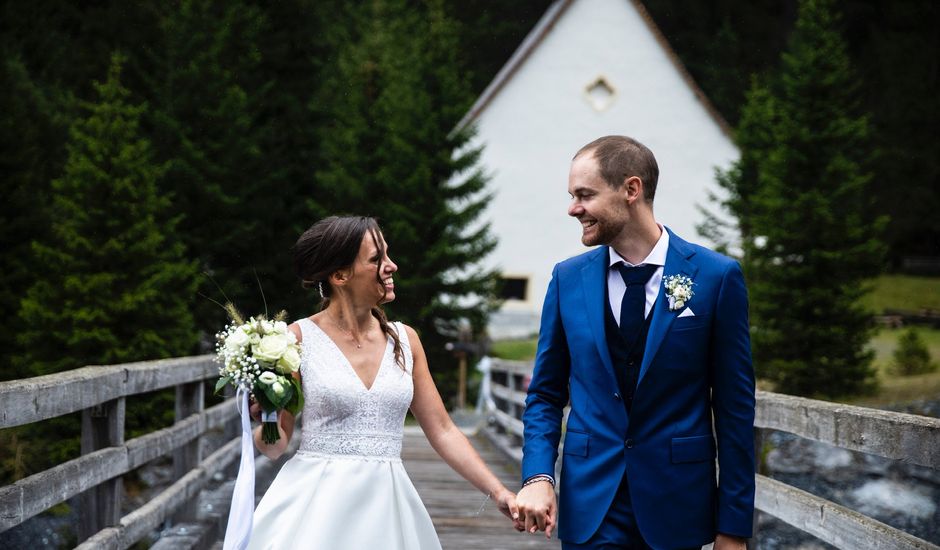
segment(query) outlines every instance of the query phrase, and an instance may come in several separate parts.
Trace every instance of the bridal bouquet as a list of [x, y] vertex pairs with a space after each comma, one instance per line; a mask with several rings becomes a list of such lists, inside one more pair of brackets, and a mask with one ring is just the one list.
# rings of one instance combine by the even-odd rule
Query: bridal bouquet
[[250, 393], [262, 408], [262, 440], [268, 444], [274, 444], [279, 438], [277, 412], [285, 409], [295, 415], [303, 408], [303, 397], [300, 382], [291, 375], [299, 370], [300, 362], [300, 346], [285, 322], [286, 312], [282, 312], [270, 321], [263, 316], [251, 317], [247, 321], [229, 304], [226, 308], [233, 322], [216, 335], [217, 341], [216, 351], [218, 360], [221, 364], [219, 372], [220, 376], [215, 389], [216, 393], [229, 384], [240, 390]]

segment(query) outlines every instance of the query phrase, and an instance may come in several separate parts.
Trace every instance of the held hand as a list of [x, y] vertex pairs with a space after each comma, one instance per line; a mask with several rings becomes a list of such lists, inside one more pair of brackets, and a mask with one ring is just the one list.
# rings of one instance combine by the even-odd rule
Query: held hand
[[556, 525], [556, 513], [557, 509], [554, 488], [548, 481], [539, 481], [522, 488], [515, 499], [520, 515], [519, 521], [524, 523], [525, 532], [534, 533], [538, 531], [544, 531], [547, 538], [551, 538], [552, 532]]
[[524, 526], [520, 519], [518, 508], [516, 502], [516, 495], [508, 490], [505, 489], [493, 495], [493, 499], [496, 503], [499, 510], [505, 515], [513, 521], [513, 527], [518, 531], [524, 531]]
[[713, 550], [746, 550], [746, 539], [723, 534], [720, 533], [716, 535]]
[[249, 400], [249, 416], [252, 421], [257, 422], [261, 422], [261, 417], [262, 409], [260, 405], [250, 395]]

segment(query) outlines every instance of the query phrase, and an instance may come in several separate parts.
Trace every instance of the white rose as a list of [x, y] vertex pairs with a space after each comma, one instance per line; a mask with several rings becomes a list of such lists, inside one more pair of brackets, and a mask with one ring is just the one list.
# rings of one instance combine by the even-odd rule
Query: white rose
[[279, 360], [277, 364], [278, 370], [283, 373], [286, 374], [298, 371], [301, 360], [298, 350], [295, 346], [289, 346]]
[[296, 336], [293, 332], [289, 331], [286, 334], [286, 335], [290, 344], [296, 344], [297, 340]]
[[278, 378], [276, 374], [270, 371], [266, 371], [257, 378], [260, 382], [266, 385], [270, 385], [277, 382]]
[[272, 390], [275, 394], [276, 395], [280, 397], [284, 394], [285, 390], [284, 386], [282, 385], [280, 381], [277, 381], [272, 384], [271, 385]]
[[261, 340], [262, 336], [256, 332], [252, 332], [249, 336], [249, 341], [253, 347], [259, 344]]
[[277, 334], [270, 334], [261, 338], [260, 343], [252, 345], [252, 351], [255, 357], [259, 360], [274, 363], [284, 354], [289, 345], [288, 339], [285, 335]]
[[280, 334], [287, 334], [288, 330], [287, 322], [281, 321], [276, 321], [274, 324], [274, 332]]
[[239, 328], [225, 338], [225, 347], [232, 351], [236, 351], [249, 343], [249, 338], [242, 328]]

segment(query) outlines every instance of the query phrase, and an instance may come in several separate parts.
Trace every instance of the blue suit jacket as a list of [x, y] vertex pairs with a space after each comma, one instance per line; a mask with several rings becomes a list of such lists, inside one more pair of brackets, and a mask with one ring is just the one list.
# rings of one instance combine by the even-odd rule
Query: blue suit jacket
[[[691, 547], [712, 541], [716, 532], [745, 537], [751, 536], [755, 484], [753, 430], [755, 400], [747, 312], [747, 295], [740, 266], [734, 260], [684, 241], [671, 232], [663, 276], [683, 274], [694, 280], [694, 295], [686, 305], [695, 315], [678, 318], [681, 311], [670, 311], [663, 286], [653, 307], [651, 324], [633, 405], [629, 417], [620, 398], [605, 335], [606, 275], [609, 265], [606, 245], [565, 261], [555, 266], [543, 307], [537, 355], [523, 415], [524, 431], [523, 480], [537, 474], [554, 474], [564, 407], [570, 402], [561, 473], [558, 534], [563, 541], [583, 543], [598, 529], [626, 472], [637, 524], [646, 542], [655, 548]], [[716, 480], [716, 446], [720, 473]]]

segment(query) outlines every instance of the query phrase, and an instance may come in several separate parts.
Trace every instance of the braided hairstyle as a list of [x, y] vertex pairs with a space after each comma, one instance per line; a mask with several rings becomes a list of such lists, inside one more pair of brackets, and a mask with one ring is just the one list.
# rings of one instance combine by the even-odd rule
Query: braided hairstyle
[[[380, 256], [384, 257], [384, 248], [378, 238], [381, 230], [375, 218], [360, 216], [330, 216], [315, 223], [301, 235], [293, 247], [295, 269], [305, 289], [317, 288], [321, 297], [320, 307], [321, 311], [328, 307], [333, 291], [328, 281], [331, 274], [339, 270], [350, 267], [357, 258], [363, 238], [368, 232], [379, 251]], [[382, 308], [377, 305], [371, 309], [371, 314], [378, 320], [381, 330], [393, 341], [395, 360], [401, 368], [405, 368], [404, 355], [398, 333], [392, 329]], [[376, 271], [377, 282], [382, 283], [381, 271], [382, 267], [380, 262]]]

